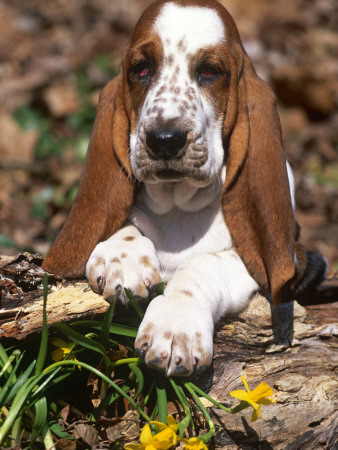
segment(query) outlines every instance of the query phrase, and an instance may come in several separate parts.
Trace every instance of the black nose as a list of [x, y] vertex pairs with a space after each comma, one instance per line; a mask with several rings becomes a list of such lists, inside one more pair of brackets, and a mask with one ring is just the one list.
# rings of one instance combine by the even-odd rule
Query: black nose
[[187, 140], [187, 133], [183, 131], [175, 129], [153, 129], [146, 132], [146, 141], [147, 147], [153, 157], [160, 159], [168, 160], [176, 156], [179, 152], [185, 145]]

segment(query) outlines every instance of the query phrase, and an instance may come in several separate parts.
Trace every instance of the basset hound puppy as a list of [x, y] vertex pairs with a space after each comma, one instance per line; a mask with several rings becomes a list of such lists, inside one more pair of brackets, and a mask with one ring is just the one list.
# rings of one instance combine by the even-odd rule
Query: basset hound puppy
[[158, 0], [149, 7], [138, 21], [123, 59], [119, 74], [103, 89], [77, 196], [65, 226], [46, 257], [43, 267], [49, 272], [75, 278], [86, 273], [91, 288], [109, 300], [119, 290], [121, 302], [128, 302], [123, 289], [127, 288], [136, 296], [145, 297], [151, 287], [163, 280], [166, 284], [165, 291], [150, 302], [139, 330], [135, 345], [138, 354], [144, 357], [147, 364], [170, 375], [186, 375], [203, 370], [212, 362], [214, 324], [224, 314], [241, 310], [247, 305], [254, 292], [261, 289], [270, 294], [276, 305], [299, 285], [306, 287], [309, 282], [322, 277], [326, 267], [323, 258], [308, 258], [309, 253], [297, 243], [297, 229], [294, 217], [294, 181], [282, 147], [280, 124], [273, 92], [257, 75], [243, 47], [234, 20], [217, 0]]

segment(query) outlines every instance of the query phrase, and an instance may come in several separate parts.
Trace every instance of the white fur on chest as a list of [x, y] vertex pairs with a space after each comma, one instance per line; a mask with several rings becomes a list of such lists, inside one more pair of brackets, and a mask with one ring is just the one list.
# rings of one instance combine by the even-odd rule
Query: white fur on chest
[[128, 219], [139, 229], [142, 234], [150, 239], [154, 244], [161, 269], [161, 276], [164, 281], [169, 281], [177, 269], [192, 255], [203, 253], [218, 252], [232, 248], [231, 238], [225, 223], [221, 208], [221, 184], [216, 183], [206, 188], [199, 189], [180, 181], [180, 183], [163, 183], [155, 185], [145, 185], [138, 197]]

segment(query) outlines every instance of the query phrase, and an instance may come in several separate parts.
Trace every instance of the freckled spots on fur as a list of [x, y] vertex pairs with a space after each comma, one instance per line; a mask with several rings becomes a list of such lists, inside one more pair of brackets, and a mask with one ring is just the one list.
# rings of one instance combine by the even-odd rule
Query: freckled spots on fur
[[171, 86], [169, 90], [170, 92], [171, 93], [175, 95], [180, 95], [181, 90], [180, 89], [178, 86]]
[[100, 265], [104, 265], [105, 263], [105, 259], [102, 257], [98, 257], [95, 262], [95, 263], [96, 266]]
[[178, 49], [183, 52], [185, 52], [187, 48], [186, 49], [186, 44], [184, 38], [183, 38], [179, 41], [178, 45]]
[[202, 360], [204, 358], [205, 354], [204, 349], [202, 343], [202, 337], [200, 332], [196, 332], [195, 335], [195, 340], [197, 352], [202, 356]]
[[177, 73], [174, 73], [171, 78], [171, 80], [173, 83], [177, 83], [178, 79]]
[[209, 127], [210, 125], [210, 120], [208, 116], [206, 119], [206, 126]]
[[158, 90], [155, 95], [157, 97], [161, 95], [165, 92], [167, 91], [167, 87], [166, 85], [162, 85]]
[[175, 73], [178, 74], [180, 73], [180, 67], [177, 65], [176, 64], [174, 71], [175, 69]]
[[182, 116], [186, 111], [186, 108], [182, 105], [179, 107], [179, 111]]
[[113, 258], [109, 261], [112, 263], [121, 263], [120, 259], [116, 257]]
[[159, 283], [161, 280], [160, 276], [157, 270], [155, 269], [153, 269], [151, 277], [152, 277], [152, 280], [154, 284]]
[[169, 56], [165, 58], [165, 64], [170, 65], [168, 66], [172, 66], [174, 62], [174, 57], [173, 55], [169, 55]]
[[[114, 271], [110, 276], [110, 278], [116, 280], [114, 279], [119, 280], [123, 277], [121, 276], [123, 276], [122, 271], [118, 270]], [[122, 287], [118, 288], [121, 289], [121, 288]]]
[[164, 333], [164, 339], [168, 339], [166, 340], [172, 339], [173, 335], [173, 333], [169, 331], [168, 331]]
[[121, 258], [126, 258], [127, 256], [127, 254], [126, 253], [122, 253], [121, 256]]
[[183, 355], [187, 355], [189, 354], [189, 350], [188, 345], [189, 339], [186, 333], [179, 333], [175, 335], [173, 344], [179, 348], [182, 354]]
[[167, 102], [167, 99], [163, 97], [157, 97], [156, 99], [155, 97], [154, 103], [163, 103]]
[[193, 294], [188, 290], [182, 289], [184, 290], [180, 290], [180, 292], [186, 296], [191, 297], [193, 297]]
[[[141, 343], [142, 341], [141, 347], [146, 349], [147, 348], [149, 343], [151, 343], [151, 335], [153, 331], [154, 327], [154, 325], [152, 324], [148, 324], [144, 329], [140, 337]], [[139, 343], [137, 342], [136, 341], [137, 347], [139, 347]], [[137, 340], [138, 342], [138, 339]]]
[[140, 259], [140, 264], [144, 266], [145, 267], [151, 267], [151, 262], [149, 257], [147, 256], [142, 256]]
[[165, 39], [166, 44], [169, 46], [171, 43], [170, 39], [166, 38], [168, 39]]
[[127, 241], [131, 241], [135, 240], [135, 237], [133, 236], [126, 236], [123, 240]]

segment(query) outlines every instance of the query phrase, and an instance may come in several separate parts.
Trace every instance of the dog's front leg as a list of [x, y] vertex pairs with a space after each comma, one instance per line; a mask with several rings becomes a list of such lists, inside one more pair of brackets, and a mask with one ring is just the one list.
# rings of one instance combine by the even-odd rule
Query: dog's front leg
[[222, 252], [196, 255], [188, 259], [186, 263], [176, 271], [172, 279], [168, 284], [163, 295], [156, 297], [149, 305], [139, 330], [135, 345], [138, 354], [143, 357], [148, 365], [164, 372], [168, 375], [189, 375], [193, 372], [201, 371], [211, 364], [213, 352], [213, 335], [215, 322], [225, 313], [239, 311], [246, 306], [252, 294], [257, 288], [257, 284], [248, 273], [242, 261], [233, 250]]

